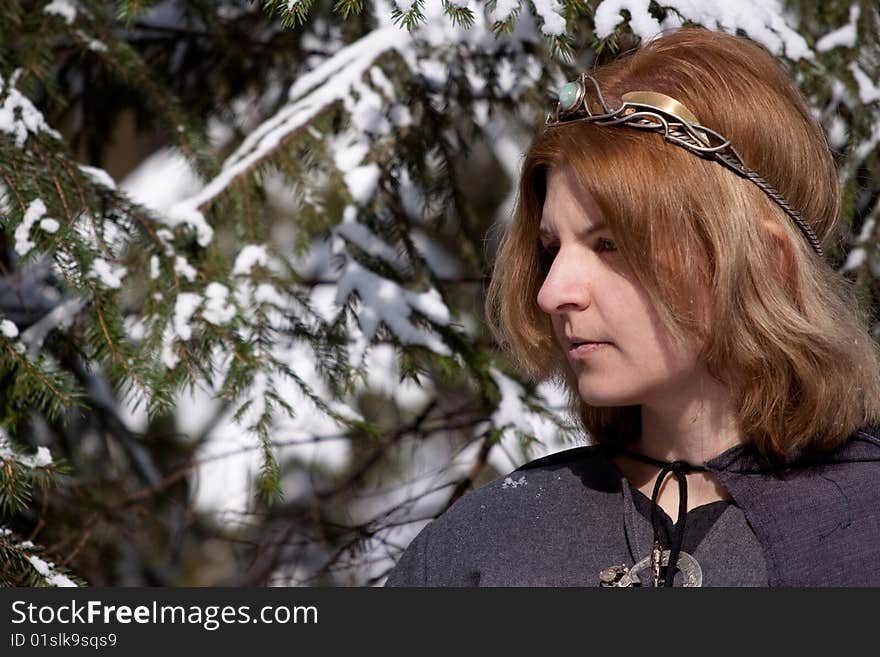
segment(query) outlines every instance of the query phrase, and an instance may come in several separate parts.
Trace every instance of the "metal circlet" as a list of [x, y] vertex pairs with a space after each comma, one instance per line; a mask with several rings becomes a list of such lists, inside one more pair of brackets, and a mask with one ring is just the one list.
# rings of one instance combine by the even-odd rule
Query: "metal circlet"
[[[664, 94], [646, 91], [633, 91], [622, 94], [622, 104], [617, 109], [610, 109], [595, 78], [583, 73], [579, 81], [566, 84], [560, 92], [556, 110], [546, 116], [545, 127], [555, 127], [568, 122], [580, 121], [591, 122], [603, 126], [625, 125], [629, 127], [662, 133], [664, 139], [702, 157], [715, 160], [754, 184], [791, 217], [816, 253], [823, 258], [823, 252], [818, 238], [812, 228], [803, 217], [773, 186], [757, 173], [749, 168], [731, 142], [715, 131], [699, 124], [696, 117], [683, 104]], [[591, 110], [587, 90], [586, 81], [590, 81], [603, 113], [597, 114]]]

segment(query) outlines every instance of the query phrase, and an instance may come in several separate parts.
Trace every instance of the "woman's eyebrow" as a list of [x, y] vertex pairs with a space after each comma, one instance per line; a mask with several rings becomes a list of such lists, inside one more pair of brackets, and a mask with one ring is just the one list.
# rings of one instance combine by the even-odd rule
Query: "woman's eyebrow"
[[[580, 238], [587, 238], [596, 233], [607, 228], [607, 224], [605, 222], [601, 222], [581, 230], [576, 233], [576, 236]], [[553, 232], [543, 226], [539, 226], [539, 235], [542, 237], [551, 238], [555, 236]]]

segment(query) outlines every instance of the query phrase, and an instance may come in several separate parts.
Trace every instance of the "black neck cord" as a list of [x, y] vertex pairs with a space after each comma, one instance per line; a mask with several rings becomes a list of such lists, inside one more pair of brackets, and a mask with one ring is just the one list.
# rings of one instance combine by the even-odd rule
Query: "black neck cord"
[[670, 552], [666, 574], [663, 587], [672, 587], [686, 527], [687, 497], [687, 484], [686, 473], [708, 470], [703, 466], [695, 466], [683, 461], [663, 461], [626, 450], [616, 446], [612, 446], [616, 451], [633, 459], [662, 468], [656, 479], [651, 499], [651, 519], [654, 543], [652, 553], [657, 552], [662, 554], [660, 535], [659, 506], [657, 502], [661, 485], [670, 472], [675, 476], [679, 485], [679, 499], [678, 518], [674, 528], [674, 535], [670, 547]]

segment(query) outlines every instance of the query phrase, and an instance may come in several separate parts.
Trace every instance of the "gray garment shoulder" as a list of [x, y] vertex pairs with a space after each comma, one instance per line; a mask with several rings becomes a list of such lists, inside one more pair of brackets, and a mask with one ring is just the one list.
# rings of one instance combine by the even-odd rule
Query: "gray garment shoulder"
[[[611, 565], [631, 565], [649, 552], [651, 541], [650, 523], [634, 510], [630, 492], [619, 472], [593, 447], [571, 450], [539, 459], [464, 496], [444, 514], [424, 528], [405, 552], [386, 582], [386, 586], [598, 586], [598, 572]], [[767, 579], [760, 547], [739, 509], [732, 505], [719, 519], [701, 543], [695, 556], [704, 568], [707, 585], [766, 586]]]
[[596, 586], [598, 569], [625, 559], [628, 553], [623, 535], [623, 519], [620, 510], [620, 480], [595, 458], [570, 459], [553, 456], [538, 460], [465, 495], [445, 513], [423, 529], [407, 550], [387, 581], [386, 586]]
[[880, 439], [880, 432], [876, 427], [866, 426], [854, 433], [846, 443], [816, 461], [798, 462], [767, 472], [750, 445], [740, 446], [707, 463], [725, 487], [737, 501], [764, 548], [771, 586], [799, 587], [804, 586], [880, 586]]

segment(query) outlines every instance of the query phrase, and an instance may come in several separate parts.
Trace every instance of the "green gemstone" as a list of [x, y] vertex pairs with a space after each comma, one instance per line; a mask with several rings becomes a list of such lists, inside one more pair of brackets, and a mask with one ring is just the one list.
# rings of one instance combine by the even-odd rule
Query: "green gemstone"
[[561, 111], [570, 111], [575, 108], [581, 99], [582, 95], [581, 90], [581, 85], [577, 82], [569, 82], [559, 89], [558, 98]]

